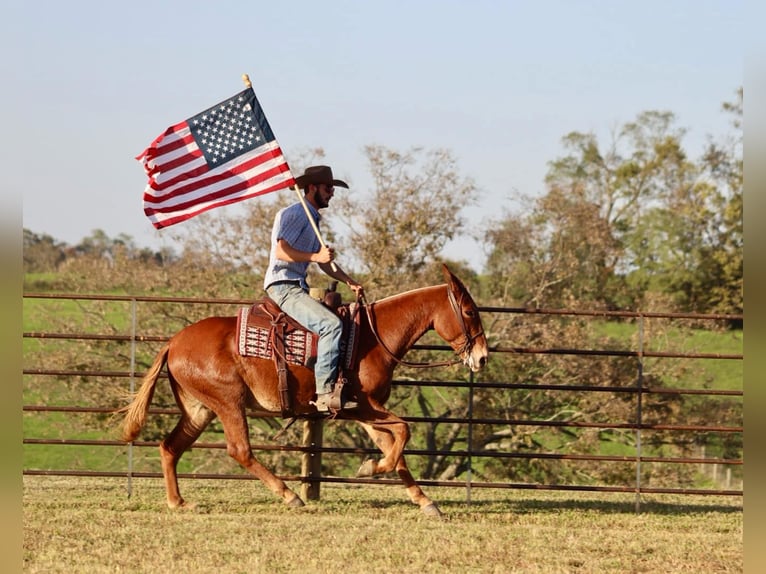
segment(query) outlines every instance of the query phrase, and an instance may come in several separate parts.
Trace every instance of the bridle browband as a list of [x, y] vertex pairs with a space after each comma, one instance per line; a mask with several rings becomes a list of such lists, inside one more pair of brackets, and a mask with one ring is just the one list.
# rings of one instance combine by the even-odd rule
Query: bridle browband
[[[363, 294], [358, 298], [358, 302], [365, 308], [370, 328], [376, 339], [379, 344], [390, 357], [396, 362], [401, 365], [414, 368], [425, 368], [447, 366], [451, 366], [463, 362], [462, 358], [454, 359], [450, 361], [432, 362], [413, 362], [404, 360], [397, 357], [386, 345], [382, 340], [375, 326], [372, 313], [372, 308], [375, 303], [367, 304]], [[470, 353], [476, 339], [484, 334], [483, 328], [476, 334], [471, 336], [465, 323], [460, 306], [451, 289], [447, 285], [448, 297], [451, 306], [458, 320], [464, 339], [462, 346], [457, 351], [450, 341], [449, 343], [459, 358]], [[461, 304], [463, 295], [461, 295]]]

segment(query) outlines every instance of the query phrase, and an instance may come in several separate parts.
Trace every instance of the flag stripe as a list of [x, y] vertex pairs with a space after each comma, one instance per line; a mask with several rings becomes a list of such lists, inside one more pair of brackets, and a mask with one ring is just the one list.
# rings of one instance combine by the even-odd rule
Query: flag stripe
[[236, 185], [244, 185], [247, 193], [232, 193], [235, 189], [228, 190], [228, 194], [216, 200], [200, 203], [191, 202], [189, 206], [183, 209], [176, 209], [167, 213], [145, 207], [145, 212], [156, 228], [160, 229], [186, 220], [199, 214], [212, 209], [276, 191], [292, 184], [292, 175], [287, 174], [283, 177], [273, 179], [277, 182], [267, 186], [261, 186], [246, 188], [246, 181]]
[[195, 141], [187, 125], [182, 130], [171, 133], [156, 148], [157, 156], [161, 156], [170, 154], [175, 150], [186, 146]]
[[145, 166], [158, 156], [165, 152], [159, 150], [168, 150], [172, 148], [178, 140], [182, 138], [184, 134], [184, 129], [186, 134], [192, 135], [185, 121], [167, 128], [165, 132], [156, 138], [144, 152], [136, 158], [144, 163]]
[[148, 178], [143, 197], [145, 213], [157, 229], [183, 221], [210, 209], [278, 190], [293, 185], [294, 181], [288, 165], [252, 89], [248, 88], [229, 99], [167, 129], [150, 144], [136, 159], [142, 163]]
[[155, 159], [153, 163], [155, 167], [154, 170], [159, 172], [160, 175], [155, 180], [165, 179], [164, 174], [180, 168], [192, 161], [198, 158], [203, 158], [203, 153], [196, 145], [192, 136], [189, 134], [188, 139], [179, 140], [177, 145], [173, 146]]
[[173, 187], [183, 184], [183, 182], [205, 175], [210, 171], [206, 161], [202, 156], [195, 156], [190, 154], [187, 162], [168, 171], [159, 172], [155, 177], [150, 178], [147, 187], [158, 192], [171, 191]]
[[180, 204], [204, 196], [209, 192], [216, 192], [227, 187], [229, 181], [258, 181], [258, 175], [262, 172], [267, 180], [276, 170], [280, 172], [288, 170], [283, 158], [272, 158], [270, 154], [254, 157], [238, 166], [228, 169], [222, 173], [216, 173], [204, 178], [198, 178], [185, 185], [177, 187], [171, 192], [157, 195], [152, 188], [147, 187], [147, 191], [144, 196], [145, 203], [168, 206]]
[[208, 184], [213, 184], [229, 174], [236, 175], [256, 164], [273, 158], [285, 161], [276, 142], [271, 142], [226, 164], [211, 169], [203, 158], [195, 158], [194, 163], [187, 164], [185, 168], [172, 170], [156, 178], [151, 178], [147, 186], [147, 190], [152, 196], [160, 198], [186, 192]]
[[203, 157], [187, 125], [185, 121], [176, 127], [184, 126], [181, 130], [173, 133], [169, 133], [163, 141], [152, 147], [144, 160], [145, 167], [151, 183], [159, 184], [185, 173], [187, 178], [195, 175], [189, 172], [201, 165], [207, 165], [204, 159], [196, 162], [193, 166], [187, 164]]
[[161, 205], [157, 206], [146, 204], [144, 210], [146, 214], [167, 214], [175, 212], [183, 212], [191, 209], [198, 205], [216, 203], [225, 198], [247, 191], [256, 194], [262, 193], [266, 190], [278, 189], [279, 185], [284, 186], [284, 182], [292, 176], [285, 175], [283, 170], [276, 168], [265, 180], [260, 176], [245, 180], [238, 181], [226, 186], [189, 200], [171, 205]]
[[147, 201], [162, 201], [171, 200], [176, 197], [190, 193], [210, 185], [215, 185], [231, 177], [239, 176], [247, 177], [246, 173], [254, 169], [261, 169], [268, 170], [274, 165], [286, 163], [278, 147], [264, 149], [264, 146], [255, 150], [248, 155], [244, 155], [225, 165], [211, 170], [205, 164], [195, 170], [197, 177], [191, 179], [183, 173], [159, 186], [150, 181], [146, 188], [146, 194], [143, 198]]

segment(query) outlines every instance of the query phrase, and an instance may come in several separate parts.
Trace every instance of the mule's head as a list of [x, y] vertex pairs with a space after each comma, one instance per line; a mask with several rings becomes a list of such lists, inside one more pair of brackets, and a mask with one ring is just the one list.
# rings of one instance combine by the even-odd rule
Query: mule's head
[[439, 314], [434, 323], [434, 329], [453, 349], [468, 367], [473, 371], [478, 371], [485, 365], [488, 359], [488, 347], [483, 327], [477, 306], [463, 283], [449, 270], [447, 266], [443, 264], [442, 268], [447, 284], [447, 295], [449, 303], [445, 307], [445, 312]]

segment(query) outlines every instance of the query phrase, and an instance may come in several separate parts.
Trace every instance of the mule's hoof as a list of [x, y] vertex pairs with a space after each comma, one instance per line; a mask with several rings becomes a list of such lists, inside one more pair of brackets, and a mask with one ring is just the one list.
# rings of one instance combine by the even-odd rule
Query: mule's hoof
[[305, 504], [300, 497], [296, 495], [294, 498], [287, 502], [286, 501], [287, 506], [293, 508], [297, 508], [305, 506]]
[[376, 461], [371, 458], [363, 462], [356, 473], [356, 477], [370, 477], [374, 475], [376, 468]]
[[428, 517], [441, 518], [443, 515], [436, 504], [433, 502], [421, 508], [422, 512]]

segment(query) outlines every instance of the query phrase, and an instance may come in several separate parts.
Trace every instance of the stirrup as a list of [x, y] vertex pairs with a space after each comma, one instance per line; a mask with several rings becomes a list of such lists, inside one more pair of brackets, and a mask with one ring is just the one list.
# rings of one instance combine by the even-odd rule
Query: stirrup
[[343, 401], [343, 389], [348, 383], [347, 379], [343, 376], [339, 376], [334, 388], [333, 393], [333, 401], [336, 395], [342, 406], [339, 408], [346, 410], [352, 410], [358, 408], [359, 404], [355, 401], [347, 400]]
[[329, 393], [317, 394], [317, 399], [314, 401], [310, 401], [309, 404], [314, 406], [318, 412], [327, 412], [332, 411], [334, 412], [340, 410], [342, 405], [339, 397], [335, 397], [333, 392], [327, 392]]
[[309, 402], [320, 412], [326, 412], [330, 411], [335, 412], [345, 409], [350, 410], [358, 407], [358, 403], [353, 401], [342, 401], [342, 391], [346, 381], [340, 380], [335, 386], [333, 391], [317, 395], [316, 401]]

